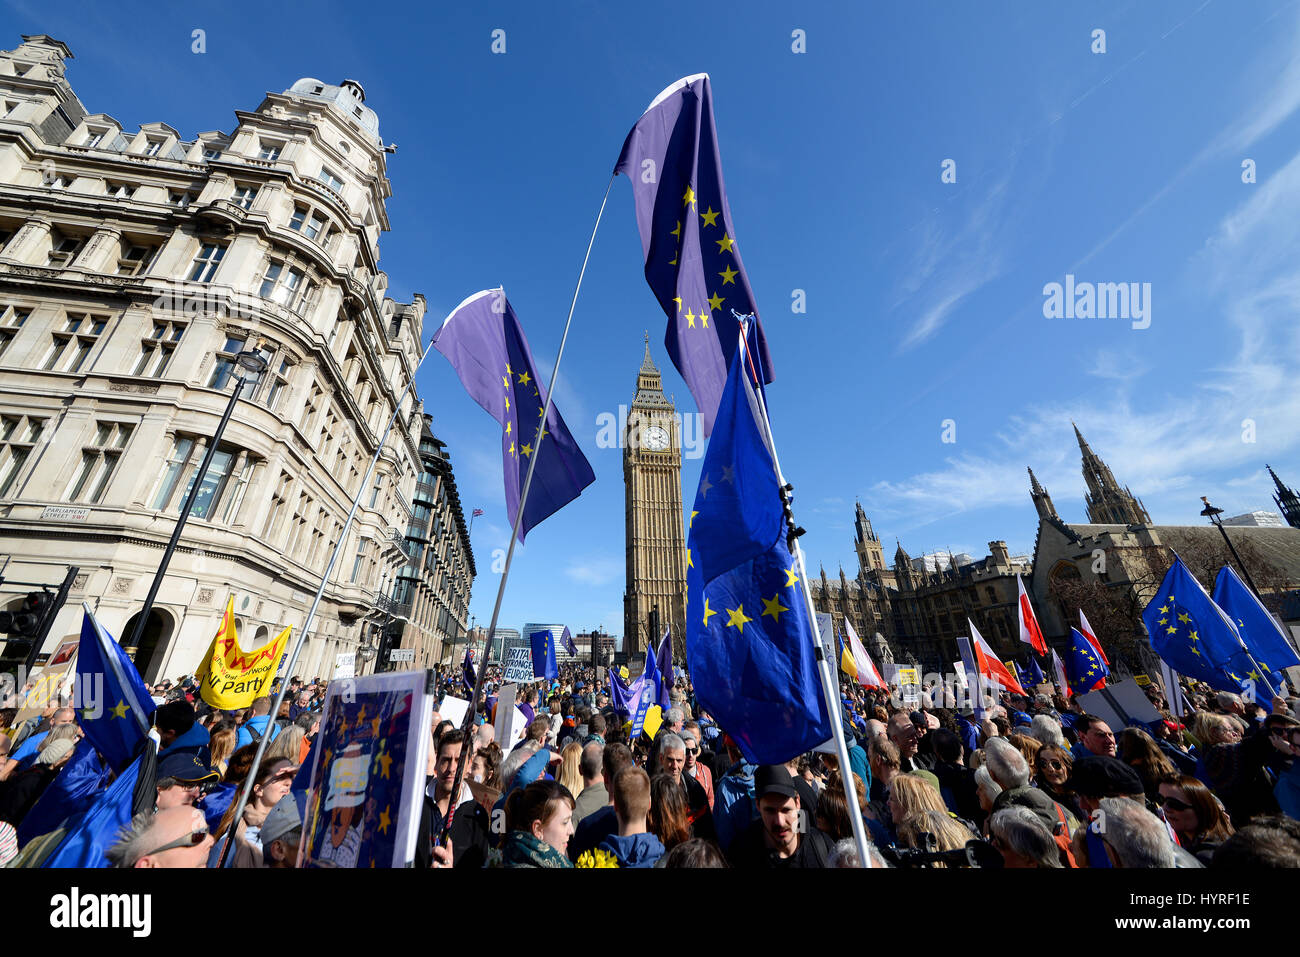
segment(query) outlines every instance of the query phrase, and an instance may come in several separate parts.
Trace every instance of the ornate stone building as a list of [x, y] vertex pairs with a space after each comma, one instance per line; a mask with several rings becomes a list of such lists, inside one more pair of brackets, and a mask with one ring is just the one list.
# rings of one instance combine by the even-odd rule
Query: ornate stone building
[[624, 598], [624, 651], [633, 656], [643, 654], [648, 642], [657, 643], [664, 630], [671, 628], [676, 658], [685, 654], [686, 555], [681, 484], [681, 445], [680, 422], [672, 401], [663, 392], [661, 375], [650, 356], [647, 333], [643, 362], [638, 373], [636, 394], [629, 409], [623, 435], [623, 460], [625, 487], [626, 587]]
[[1284, 485], [1270, 466], [1266, 467], [1278, 491], [1273, 497], [1285, 520], [1289, 526], [1300, 529], [1300, 497], [1290, 488]]
[[[89, 601], [111, 634], [126, 639], [235, 379], [234, 355], [256, 350], [268, 365], [246, 385], [207, 475], [138, 648], [130, 649], [146, 681], [194, 671], [212, 639], [228, 596], [233, 596], [243, 645], [253, 649], [303, 619], [388, 418], [420, 359], [425, 302], [394, 303], [377, 260], [390, 190], [377, 120], [360, 85], [303, 79], [237, 116], [234, 131], [201, 133], [189, 141], [163, 122], [128, 131], [108, 114], [88, 112], [65, 79], [66, 45], [38, 34], [0, 57], [0, 415], [0, 555], [8, 557], [5, 580], [59, 581], [70, 563], [82, 570], [44, 648], [80, 631], [81, 601]], [[330, 677], [339, 656], [375, 657], [361, 648], [407, 555], [401, 532], [411, 522], [424, 420], [412, 390], [334, 568], [314, 628], [295, 671]], [[450, 591], [468, 603], [468, 558], [446, 570], [461, 581]]]

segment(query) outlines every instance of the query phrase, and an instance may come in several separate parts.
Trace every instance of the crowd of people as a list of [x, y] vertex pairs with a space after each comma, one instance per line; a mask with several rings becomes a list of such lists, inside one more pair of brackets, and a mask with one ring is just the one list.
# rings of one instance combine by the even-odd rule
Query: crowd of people
[[[479, 700], [459, 725], [435, 712], [414, 864], [430, 868], [867, 867], [1222, 868], [1300, 867], [1300, 699], [1276, 699], [1267, 707], [1190, 682], [1180, 691], [1190, 709], [1176, 719], [1157, 685], [1147, 689], [1160, 721], [1118, 728], [1057, 694], [1003, 694], [1000, 703], [976, 713], [924, 695], [906, 705], [895, 689], [865, 689], [845, 678], [840, 702], [846, 730], [848, 768], [830, 742], [778, 765], [755, 766], [696, 698], [688, 673], [681, 667], [655, 733], [629, 737], [630, 721], [613, 709], [605, 670], [568, 666], [556, 680], [517, 687], [516, 704], [528, 723], [519, 742], [497, 742], [494, 729], [501, 673], [490, 666]], [[294, 678], [276, 716], [266, 696], [238, 714], [211, 709], [198, 696], [193, 678], [154, 686], [157, 751], [154, 807], [137, 814], [106, 854], [117, 867], [216, 867], [228, 834], [234, 833], [225, 867], [296, 867], [307, 805], [301, 770], [318, 730], [328, 682]], [[80, 737], [77, 711], [57, 704], [15, 728], [15, 708], [0, 712], [0, 865], [37, 867], [61, 835], [25, 833], [24, 820], [71, 755]], [[439, 697], [469, 698], [459, 667], [437, 669]], [[233, 815], [262, 737], [270, 737], [239, 821]], [[867, 837], [865, 861], [856, 840], [850, 787]]]

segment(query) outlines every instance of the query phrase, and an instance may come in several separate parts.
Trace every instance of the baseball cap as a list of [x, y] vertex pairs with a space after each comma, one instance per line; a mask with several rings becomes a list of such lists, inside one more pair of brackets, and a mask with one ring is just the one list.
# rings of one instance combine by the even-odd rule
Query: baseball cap
[[171, 778], [186, 784], [194, 784], [220, 780], [220, 775], [205, 764], [192, 752], [179, 752], [166, 755], [157, 762], [157, 778]]
[[775, 794], [797, 798], [798, 794], [789, 771], [784, 765], [762, 765], [755, 770], [755, 798], [760, 798], [768, 794]]
[[307, 792], [303, 791], [292, 791], [282, 797], [267, 815], [260, 830], [259, 839], [265, 844], [281, 838], [293, 830], [302, 828], [305, 815]]

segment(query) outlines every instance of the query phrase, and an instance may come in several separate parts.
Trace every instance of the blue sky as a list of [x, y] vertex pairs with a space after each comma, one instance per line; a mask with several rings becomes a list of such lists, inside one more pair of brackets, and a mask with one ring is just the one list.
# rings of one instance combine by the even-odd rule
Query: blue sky
[[[207, 10], [131, 3], [43, 6], [27, 0], [2, 7], [8, 46], [22, 33], [48, 32], [73, 47], [69, 78], [87, 106], [134, 126], [161, 119], [184, 135], [235, 126], [234, 114], [303, 76], [360, 79], [390, 143], [391, 230], [380, 246], [395, 298], [422, 292], [431, 306], [426, 336], [465, 295], [503, 283], [548, 376], [591, 226], [625, 134], [655, 94], [682, 75], [709, 72], [734, 228], [774, 353], [773, 426], [812, 566], [853, 568], [852, 507], [859, 497], [891, 557], [896, 536], [912, 554], [947, 548], [984, 556], [989, 539], [1006, 539], [1013, 553], [1031, 551], [1036, 525], [1024, 467], [1032, 466], [1067, 521], [1085, 521], [1074, 422], [1160, 524], [1196, 524], [1202, 494], [1231, 514], [1273, 506], [1264, 462], [1300, 486], [1300, 396], [1295, 387], [1300, 291], [1300, 2], [1285, 0], [1058, 4], [986, 3], [697, 5], [660, 16], [626, 4], [305, 5], [229, 3]], [[620, 633], [624, 564], [621, 452], [596, 447], [597, 417], [631, 401], [645, 328], [679, 410], [694, 406], [661, 347], [665, 322], [644, 282], [629, 183], [616, 180], [578, 304], [556, 400], [598, 475], [584, 496], [534, 530], [515, 560], [500, 624], [555, 620]], [[420, 375], [420, 391], [452, 453], [465, 506], [485, 508], [473, 531], [479, 571], [471, 610], [484, 624], [497, 593], [491, 553], [507, 544], [497, 427], [461, 390], [445, 360], [432, 355]], [[1142, 330], [1121, 319], [1045, 319], [1043, 287], [1069, 274], [1081, 281], [1151, 283], [1151, 324]], [[686, 502], [698, 484], [698, 458], [682, 472]], [[207, 53], [191, 54], [193, 29], [206, 30]], [[791, 312], [794, 289], [806, 291], [807, 314]], [[943, 160], [956, 161], [956, 183], [940, 182]], [[506, 31], [505, 55], [490, 52], [496, 28]], [[806, 31], [806, 53], [791, 52], [793, 30]], [[1243, 160], [1254, 160], [1257, 183], [1242, 183]], [[1106, 52], [1092, 53], [1094, 29], [1104, 29]]]

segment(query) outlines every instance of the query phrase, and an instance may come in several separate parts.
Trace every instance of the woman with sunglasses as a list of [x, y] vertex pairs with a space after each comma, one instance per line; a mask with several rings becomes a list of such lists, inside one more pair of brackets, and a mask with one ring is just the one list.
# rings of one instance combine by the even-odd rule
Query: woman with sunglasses
[[1175, 831], [1183, 848], [1208, 865], [1213, 852], [1220, 844], [1234, 833], [1230, 820], [1214, 795], [1198, 778], [1189, 775], [1171, 774], [1160, 779], [1157, 794], [1154, 799], [1164, 810], [1166, 820]]
[[1073, 815], [1077, 820], [1084, 821], [1088, 818], [1083, 812], [1075, 795], [1067, 785], [1072, 766], [1072, 758], [1068, 750], [1054, 745], [1045, 745], [1036, 752], [1034, 765], [1036, 786]]
[[[226, 867], [245, 868], [259, 868], [263, 866], [260, 828], [269, 813], [291, 788], [298, 767], [286, 758], [265, 760], [257, 771], [249, 798], [235, 832], [234, 844], [227, 859]], [[214, 834], [215, 844], [209, 858], [209, 867], [217, 867], [226, 836], [232, 825], [236, 801], [231, 803]]]

